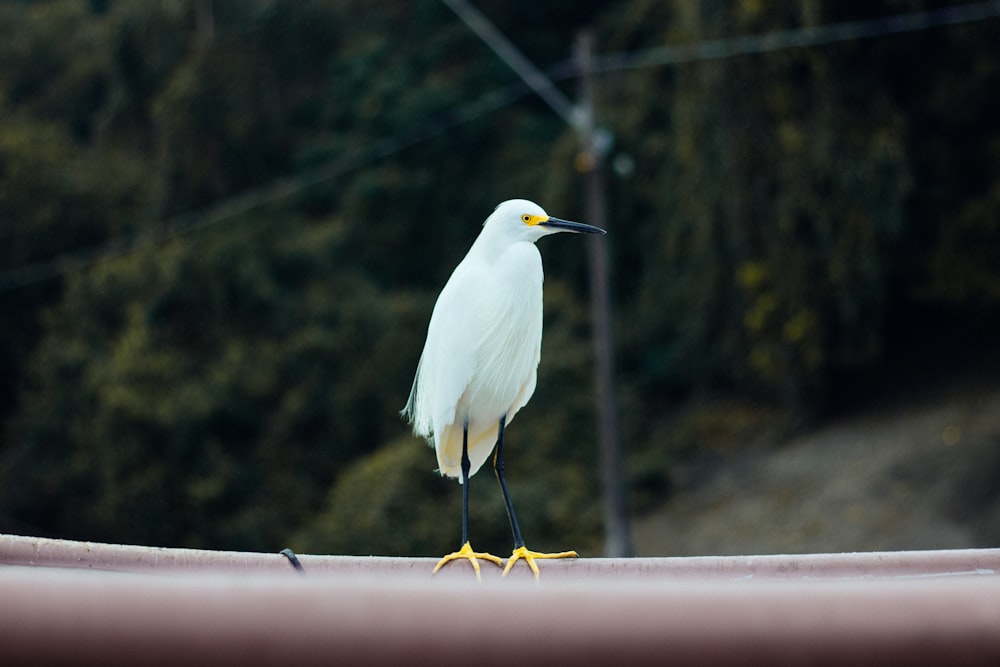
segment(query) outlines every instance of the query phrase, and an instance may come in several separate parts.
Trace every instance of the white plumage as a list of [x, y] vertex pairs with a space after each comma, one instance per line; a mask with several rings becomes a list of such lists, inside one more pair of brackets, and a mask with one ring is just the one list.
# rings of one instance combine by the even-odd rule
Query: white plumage
[[[414, 433], [434, 441], [440, 473], [462, 479], [463, 428], [468, 425], [469, 477], [476, 472], [489, 457], [497, 442], [501, 418], [508, 424], [534, 393], [542, 336], [543, 302], [542, 291], [543, 273], [540, 255], [535, 243], [540, 237], [562, 231], [605, 233], [599, 228], [550, 217], [541, 207], [530, 201], [519, 199], [502, 202], [487, 219], [479, 236], [449, 278], [435, 305], [428, 328], [427, 337], [408, 402], [402, 413], [413, 423]], [[501, 479], [510, 515], [514, 514]], [[516, 543], [521, 540], [512, 517]]]
[[482, 232], [443, 288], [433, 311], [424, 348], [406, 412], [413, 421], [415, 434], [434, 438], [440, 473], [459, 478], [464, 422], [469, 421], [468, 450], [472, 475], [488, 458], [496, 441], [499, 418], [506, 413], [508, 425], [534, 392], [542, 335], [542, 263], [534, 241], [543, 235], [544, 228], [525, 225], [513, 211], [525, 210], [528, 214], [545, 216], [543, 209], [522, 199], [502, 203], [486, 221]]

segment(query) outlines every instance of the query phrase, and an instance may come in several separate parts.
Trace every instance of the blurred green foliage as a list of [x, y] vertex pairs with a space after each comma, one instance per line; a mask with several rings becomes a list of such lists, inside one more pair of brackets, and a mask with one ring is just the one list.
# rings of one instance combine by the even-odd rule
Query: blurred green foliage
[[[517, 79], [442, 3], [234, 1], [56, 0], [0, 4], [0, 272], [146, 233], [165, 240], [0, 295], [0, 529], [97, 540], [223, 548], [432, 555], [458, 546], [459, 486], [434, 474], [434, 454], [411, 437], [397, 415], [407, 395], [435, 295], [497, 201], [530, 197], [563, 218], [583, 217], [573, 135], [542, 103], [530, 97], [442, 131], [454, 109]], [[837, 391], [851, 391], [850, 373], [880, 369], [901, 335], [920, 330], [921, 315], [944, 308], [997, 322], [1000, 302], [1000, 68], [991, 22], [600, 76], [599, 115], [635, 169], [610, 179], [610, 220], [623, 422], [634, 500], [644, 508], [669, 491], [669, 466], [693, 448], [753, 433], [755, 420], [822, 410]], [[534, 548], [596, 551], [601, 543], [584, 244], [540, 242], [546, 265], [546, 329], [537, 394], [509, 431], [508, 474], [523, 530]], [[809, 0], [790, 3], [574, 2], [482, 2], [485, 13], [534, 61], [545, 67], [567, 59], [577, 29], [593, 27], [601, 52], [622, 52], [925, 9], [919, 0], [843, 3]], [[164, 233], [163, 222], [335, 160], [366, 154], [374, 146], [384, 149], [330, 179], [218, 223], [177, 236]], [[509, 537], [499, 493], [487, 470], [473, 479], [472, 532], [477, 548], [506, 552]], [[698, 409], [676, 409], [694, 397]]]

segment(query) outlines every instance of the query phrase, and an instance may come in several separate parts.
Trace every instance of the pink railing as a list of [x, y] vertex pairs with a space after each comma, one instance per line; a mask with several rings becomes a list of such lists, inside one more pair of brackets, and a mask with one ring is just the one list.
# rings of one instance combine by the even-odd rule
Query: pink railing
[[526, 665], [754, 664], [759, 665], [1000, 665], [1000, 549], [812, 555], [545, 561], [537, 584], [525, 566], [502, 581], [495, 566], [484, 564], [482, 585], [465, 563], [453, 563], [432, 577], [433, 559], [325, 556], [300, 556], [306, 576], [296, 573], [282, 555], [123, 546], [0, 535], [0, 664], [285, 665], [341, 664]]

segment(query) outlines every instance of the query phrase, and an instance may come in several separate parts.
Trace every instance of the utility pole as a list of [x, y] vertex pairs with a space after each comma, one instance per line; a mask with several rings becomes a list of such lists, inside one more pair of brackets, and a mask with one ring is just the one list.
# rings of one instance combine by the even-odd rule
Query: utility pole
[[[596, 388], [599, 444], [603, 493], [603, 512], [605, 527], [605, 556], [610, 557], [626, 557], [634, 555], [628, 513], [618, 425], [617, 397], [614, 386], [614, 360], [608, 260], [606, 238], [590, 237], [588, 242], [592, 320], [596, 370]], [[580, 140], [577, 168], [584, 175], [586, 222], [607, 229], [606, 202], [605, 158], [612, 144], [608, 132], [597, 127], [593, 70], [593, 40], [591, 34], [585, 31], [577, 36], [574, 55], [580, 72], [580, 97], [577, 109], [579, 115], [576, 126]]]

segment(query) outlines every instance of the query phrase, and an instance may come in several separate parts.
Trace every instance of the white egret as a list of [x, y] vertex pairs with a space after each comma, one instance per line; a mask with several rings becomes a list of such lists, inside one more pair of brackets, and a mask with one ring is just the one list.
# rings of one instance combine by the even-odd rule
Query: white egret
[[540, 357], [543, 311], [541, 258], [535, 242], [543, 236], [564, 231], [604, 235], [604, 229], [549, 216], [538, 204], [519, 199], [502, 202], [486, 220], [476, 241], [451, 275], [436, 302], [408, 403], [402, 412], [412, 423], [415, 434], [433, 440], [441, 474], [458, 478], [463, 487], [462, 544], [460, 550], [442, 557], [434, 571], [454, 559], [468, 559], [480, 578], [479, 558], [502, 565], [501, 557], [473, 551], [468, 538], [468, 483], [494, 450], [493, 467], [502, 492], [514, 540], [514, 549], [503, 574], [507, 574], [516, 561], [524, 559], [538, 578], [537, 558], [576, 557], [576, 552], [540, 553], [527, 550], [518, 525], [504, 474], [503, 444], [505, 428], [533, 394]]

